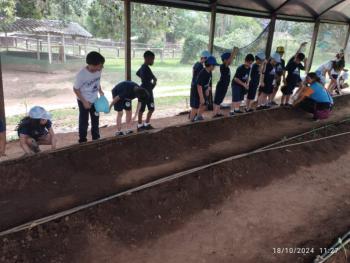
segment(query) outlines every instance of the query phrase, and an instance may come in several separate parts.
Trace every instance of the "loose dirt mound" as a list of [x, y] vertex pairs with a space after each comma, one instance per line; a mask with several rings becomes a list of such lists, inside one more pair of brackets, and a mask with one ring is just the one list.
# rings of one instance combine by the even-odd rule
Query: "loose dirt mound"
[[[154, 263], [167, 262], [211, 262], [215, 263], [228, 262], [252, 263], [277, 262], [309, 262], [319, 253], [320, 248], [329, 246], [335, 236], [339, 236], [349, 229], [350, 203], [348, 188], [350, 190], [350, 150], [350, 135], [300, 146], [266, 152], [225, 163], [159, 186], [79, 212], [73, 215], [35, 228], [31, 230], [7, 236], [0, 241], [1, 251], [0, 258], [4, 262], [84, 262], [88, 263], [103, 262], [120, 262], [127, 263], [150, 262]], [[296, 253], [278, 252], [278, 248], [306, 248], [310, 251], [304, 255]]]
[[[83, 146], [75, 146], [50, 153], [44, 153], [33, 157], [15, 160], [0, 164], [0, 173], [3, 181], [0, 187], [0, 231], [18, 224], [106, 196], [170, 174], [233, 155], [251, 150], [275, 141], [285, 136], [290, 136], [325, 123], [313, 123], [300, 111], [281, 109], [275, 109], [237, 117], [167, 128], [157, 131], [119, 139], [114, 138], [106, 139], [96, 143], [90, 143]], [[337, 107], [330, 121], [341, 119], [348, 114], [349, 96], [345, 96], [337, 98]]]

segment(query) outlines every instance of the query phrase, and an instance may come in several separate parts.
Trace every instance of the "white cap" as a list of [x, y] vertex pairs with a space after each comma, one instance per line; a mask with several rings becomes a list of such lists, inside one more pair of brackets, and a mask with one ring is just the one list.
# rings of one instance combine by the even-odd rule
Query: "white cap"
[[264, 52], [260, 52], [256, 54], [256, 57], [260, 59], [261, 60], [265, 60], [266, 58], [266, 56]]
[[35, 119], [39, 119], [50, 120], [51, 118], [51, 114], [49, 114], [43, 107], [37, 106], [35, 106], [31, 108], [28, 115], [29, 115], [30, 118]]
[[279, 63], [281, 62], [281, 58], [280, 54], [279, 54], [275, 52], [274, 54], [273, 52], [273, 56], [272, 54], [271, 59], [275, 60], [278, 64]]

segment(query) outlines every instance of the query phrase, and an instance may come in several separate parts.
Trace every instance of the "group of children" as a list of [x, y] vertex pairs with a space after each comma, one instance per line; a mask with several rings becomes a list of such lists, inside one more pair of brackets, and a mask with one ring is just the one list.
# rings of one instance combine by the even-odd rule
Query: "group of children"
[[[238, 67], [233, 78], [231, 83], [232, 93], [232, 104], [230, 114], [232, 116], [246, 112], [251, 112], [255, 110], [266, 109], [278, 104], [274, 100], [283, 80], [281, 106], [291, 107], [290, 98], [295, 88], [301, 86], [300, 70], [305, 70], [306, 64], [306, 60], [305, 55], [300, 51], [308, 43], [302, 43], [296, 54], [292, 57], [286, 65], [283, 59], [284, 51], [284, 47], [278, 47], [275, 53], [267, 60], [265, 54], [261, 52], [255, 55], [251, 54], [246, 55], [244, 63]], [[212, 72], [218, 65], [215, 58], [208, 51], [203, 51], [199, 61], [193, 67], [193, 74], [190, 99], [191, 105], [190, 119], [192, 122], [203, 120], [203, 113], [208, 103], [208, 95], [212, 88]], [[236, 55], [239, 49], [235, 48], [232, 52], [226, 52], [221, 55], [222, 64], [220, 66], [220, 78], [216, 86], [214, 101], [214, 118], [224, 116], [220, 110], [220, 106], [226, 95], [231, 79], [230, 66]], [[242, 112], [241, 105], [245, 99], [245, 110]], [[253, 106], [257, 102], [257, 107]]]
[[[307, 44], [303, 42], [295, 54], [286, 64], [283, 59], [284, 47], [278, 47], [276, 51], [268, 60], [263, 52], [254, 55], [248, 54], [245, 58], [244, 63], [238, 67], [232, 80], [230, 67], [238, 52], [238, 48], [234, 48], [232, 52], [226, 52], [221, 55], [222, 65], [218, 64], [216, 58], [207, 51], [202, 52], [199, 60], [193, 67], [193, 75], [191, 84], [190, 101], [191, 111], [189, 117], [192, 122], [203, 120], [203, 113], [206, 109], [209, 102], [209, 96], [212, 90], [212, 73], [216, 66], [220, 66], [220, 78], [216, 86], [215, 94], [213, 102], [214, 118], [225, 116], [223, 115], [221, 108], [231, 81], [232, 95], [231, 116], [243, 113], [241, 104], [245, 99], [245, 112], [269, 108], [277, 104], [274, 99], [281, 85], [282, 98], [280, 106], [287, 107], [294, 106], [289, 102], [295, 88], [299, 87], [294, 104], [299, 104], [302, 109], [314, 114], [315, 119], [327, 118], [334, 102], [329, 93], [324, 87], [326, 74], [330, 76], [329, 90], [338, 85], [339, 74], [345, 68], [344, 52], [338, 52], [336, 59], [320, 66], [316, 73], [309, 73], [303, 82], [299, 73], [307, 67], [307, 60], [301, 50]], [[150, 121], [155, 108], [153, 90], [158, 82], [150, 67], [154, 64], [155, 54], [147, 50], [144, 54], [144, 63], [136, 73], [141, 80], [141, 86], [132, 81], [122, 81], [113, 88], [112, 93], [113, 99], [108, 108], [113, 109], [117, 112], [116, 122], [117, 126], [116, 136], [132, 134], [132, 100], [138, 98], [137, 115], [138, 119], [137, 130], [140, 131], [153, 129]], [[105, 61], [104, 57], [97, 52], [90, 52], [86, 58], [87, 66], [80, 70], [76, 77], [73, 90], [76, 95], [79, 109], [79, 143], [87, 142], [87, 134], [90, 117], [92, 141], [100, 139], [99, 124], [99, 117], [94, 104], [99, 96], [105, 96], [101, 86], [101, 74]], [[32, 154], [40, 151], [39, 145], [51, 145], [52, 149], [56, 148], [56, 136], [52, 127], [51, 116], [43, 107], [35, 106], [29, 112], [28, 116], [22, 119], [17, 128], [20, 144], [25, 154]], [[6, 141], [4, 124], [0, 119], [0, 157], [5, 156], [5, 145]], [[122, 124], [123, 110], [126, 114], [126, 131], [122, 131]], [[144, 123], [143, 116], [147, 106], [148, 112]]]

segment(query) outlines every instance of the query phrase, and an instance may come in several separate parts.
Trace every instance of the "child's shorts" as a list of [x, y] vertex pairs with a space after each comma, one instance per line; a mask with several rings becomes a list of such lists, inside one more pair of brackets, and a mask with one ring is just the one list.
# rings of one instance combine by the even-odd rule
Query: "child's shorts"
[[260, 87], [260, 91], [264, 93], [269, 95], [273, 93], [274, 89], [274, 86], [272, 85], [266, 85], [266, 83], [264, 87]]
[[256, 86], [250, 85], [248, 91], [247, 99], [250, 100], [255, 100], [256, 96], [257, 90], [258, 87]]
[[114, 110], [119, 112], [124, 110], [128, 111], [132, 110], [132, 101], [128, 99], [121, 99], [123, 100], [119, 100], [115, 105], [114, 103]]
[[149, 96], [147, 101], [143, 102], [141, 102], [140, 112], [144, 112], [145, 110], [147, 105], [148, 112], [149, 111], [154, 111], [155, 109], [154, 99], [153, 90], [146, 90], [149, 92]]
[[[192, 86], [191, 88], [190, 101], [190, 107], [195, 109], [199, 109], [200, 105], [200, 98], [196, 87]], [[205, 105], [209, 104], [208, 103], [208, 98], [205, 93], [205, 90], [203, 90], [203, 94], [205, 101]]]
[[247, 92], [247, 90], [243, 87], [237, 85], [233, 85], [232, 88], [232, 101], [235, 102], [239, 102], [244, 100], [244, 96]]
[[228, 88], [228, 86], [226, 86], [218, 85], [216, 88], [214, 100], [214, 104], [219, 105], [222, 103], [226, 95]]
[[0, 122], [0, 133], [2, 133], [6, 131], [6, 129], [3, 121], [1, 119]]
[[292, 95], [294, 90], [296, 86], [297, 85], [284, 85], [281, 89], [282, 94], [287, 96]]

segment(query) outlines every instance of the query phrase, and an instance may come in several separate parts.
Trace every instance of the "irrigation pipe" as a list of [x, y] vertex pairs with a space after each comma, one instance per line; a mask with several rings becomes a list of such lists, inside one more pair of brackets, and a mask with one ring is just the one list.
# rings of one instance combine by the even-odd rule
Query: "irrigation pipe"
[[350, 134], [350, 132], [345, 132], [338, 134], [334, 135], [301, 142], [290, 144], [269, 148], [264, 147], [264, 149], [260, 148], [256, 150], [250, 152], [232, 156], [215, 162], [176, 173], [166, 177], [161, 178], [156, 180], [128, 190], [112, 195], [108, 197], [104, 198], [82, 205], [60, 212], [38, 219], [31, 221], [9, 229], [4, 231], [0, 232], [0, 237], [3, 236], [35, 227], [42, 224], [58, 219], [77, 212], [94, 206], [119, 197], [129, 195], [139, 191], [147, 189], [185, 176], [226, 162], [250, 156], [259, 153], [296, 146], [329, 139], [338, 137]]
[[341, 247], [342, 248], [345, 249], [346, 244], [350, 244], [350, 231], [343, 236], [344, 237], [338, 238], [338, 239], [336, 243], [331, 247], [323, 254], [321, 256], [317, 256], [317, 257], [314, 261], [314, 263], [323, 263], [325, 262], [333, 256], [340, 252]]

